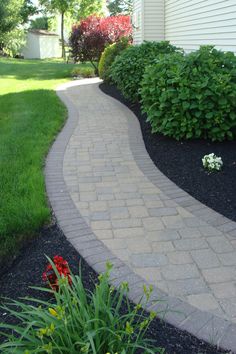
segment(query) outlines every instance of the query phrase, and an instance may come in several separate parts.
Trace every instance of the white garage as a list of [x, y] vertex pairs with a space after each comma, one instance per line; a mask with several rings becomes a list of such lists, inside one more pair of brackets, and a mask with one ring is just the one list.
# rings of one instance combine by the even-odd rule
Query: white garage
[[59, 39], [59, 35], [55, 33], [43, 30], [29, 30], [27, 34], [27, 40], [26, 45], [23, 50], [23, 55], [25, 59], [36, 59], [53, 58], [57, 58], [61, 56], [61, 48]]

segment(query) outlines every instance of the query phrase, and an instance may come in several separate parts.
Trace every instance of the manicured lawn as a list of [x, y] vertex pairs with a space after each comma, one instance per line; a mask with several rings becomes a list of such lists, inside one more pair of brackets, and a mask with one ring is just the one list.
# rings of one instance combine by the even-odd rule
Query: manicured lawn
[[14, 255], [24, 238], [32, 236], [40, 226], [50, 221], [50, 210], [48, 206], [45, 188], [43, 170], [45, 157], [52, 142], [63, 125], [65, 121], [67, 113], [65, 108], [56, 95], [54, 90], [57, 85], [69, 79], [73, 64], [65, 64], [59, 61], [19, 60], [12, 60], [0, 59], [0, 263], [8, 256]]

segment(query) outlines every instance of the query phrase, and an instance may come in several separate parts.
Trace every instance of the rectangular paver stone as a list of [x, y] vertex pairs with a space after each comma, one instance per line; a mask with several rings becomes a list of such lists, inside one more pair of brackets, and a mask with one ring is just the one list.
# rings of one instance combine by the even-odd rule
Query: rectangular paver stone
[[162, 268], [162, 274], [165, 279], [170, 280], [175, 280], [192, 278], [196, 278], [200, 277], [200, 274], [197, 268], [194, 264], [186, 264], [184, 265], [168, 265]]
[[134, 267], [144, 268], [145, 267], [157, 267], [168, 264], [166, 255], [158, 254], [139, 254], [137, 255], [132, 255], [131, 257], [131, 261]]
[[193, 238], [191, 239], [185, 239], [173, 241], [175, 246], [177, 250], [194, 250], [208, 248], [208, 244], [207, 243], [204, 239], [199, 239]]
[[198, 267], [202, 269], [206, 268], [210, 268], [220, 266], [220, 263], [218, 258], [214, 252], [210, 249], [202, 249], [200, 250], [193, 251], [192, 250], [191, 255], [196, 263], [197, 263]]
[[207, 240], [207, 241], [215, 252], [220, 253], [230, 252], [233, 251], [233, 247], [224, 235], [220, 235], [222, 236], [213, 237], [209, 237]]

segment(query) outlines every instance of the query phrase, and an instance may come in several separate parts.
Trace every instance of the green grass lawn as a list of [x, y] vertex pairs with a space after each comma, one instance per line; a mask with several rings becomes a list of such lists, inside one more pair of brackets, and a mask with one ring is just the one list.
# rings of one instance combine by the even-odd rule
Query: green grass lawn
[[43, 173], [45, 157], [52, 142], [63, 125], [65, 121], [67, 113], [65, 108], [56, 95], [54, 90], [58, 84], [67, 81], [74, 66], [73, 64], [65, 64], [59, 61], [21, 60], [0, 59], [0, 263], [17, 252], [23, 239], [30, 237], [43, 225], [50, 221], [50, 210], [48, 206]]

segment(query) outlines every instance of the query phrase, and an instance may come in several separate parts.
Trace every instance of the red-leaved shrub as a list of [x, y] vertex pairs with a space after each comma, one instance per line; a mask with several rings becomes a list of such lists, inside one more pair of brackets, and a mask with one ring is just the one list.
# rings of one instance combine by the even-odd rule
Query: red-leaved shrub
[[79, 62], [90, 61], [94, 67], [97, 74], [97, 66], [100, 59], [102, 53], [105, 49], [106, 45], [114, 43], [118, 41], [123, 37], [129, 37], [131, 41], [132, 28], [131, 23], [130, 16], [126, 16], [122, 15], [103, 18], [97, 17], [96, 15], [92, 15], [73, 26], [72, 31], [70, 38], [71, 52], [74, 61]]

